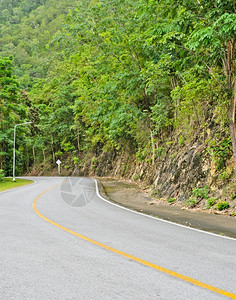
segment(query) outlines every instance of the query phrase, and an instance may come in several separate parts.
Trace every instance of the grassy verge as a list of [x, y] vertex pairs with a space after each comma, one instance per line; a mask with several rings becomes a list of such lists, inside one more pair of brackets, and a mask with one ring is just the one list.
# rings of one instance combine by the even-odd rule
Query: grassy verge
[[22, 186], [33, 183], [31, 180], [20, 179], [16, 179], [15, 183], [14, 181], [13, 183], [12, 178], [5, 178], [3, 182], [0, 182], [0, 192], [11, 189]]

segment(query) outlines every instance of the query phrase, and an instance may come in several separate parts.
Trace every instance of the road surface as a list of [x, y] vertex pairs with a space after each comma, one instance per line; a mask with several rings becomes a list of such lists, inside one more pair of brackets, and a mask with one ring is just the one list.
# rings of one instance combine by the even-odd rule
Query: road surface
[[99, 196], [94, 179], [80, 178], [69, 179], [50, 177], [31, 178], [37, 183], [17, 189], [0, 193], [0, 299], [128, 299], [225, 299], [229, 298], [236, 299], [236, 240], [198, 231], [139, 214], [119, 207], [106, 201]]

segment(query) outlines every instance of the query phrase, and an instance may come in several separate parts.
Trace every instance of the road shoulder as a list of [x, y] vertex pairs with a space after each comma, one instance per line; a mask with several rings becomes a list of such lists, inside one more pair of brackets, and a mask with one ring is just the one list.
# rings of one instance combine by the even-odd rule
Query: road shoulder
[[236, 218], [223, 215], [218, 215], [195, 211], [181, 209], [181, 207], [170, 205], [165, 205], [162, 203], [158, 203], [151, 198], [135, 184], [124, 181], [104, 178], [99, 178], [98, 180], [100, 184], [100, 191], [103, 196], [111, 201], [119, 204], [130, 209], [150, 215], [159, 218], [180, 224], [217, 234], [236, 238]]

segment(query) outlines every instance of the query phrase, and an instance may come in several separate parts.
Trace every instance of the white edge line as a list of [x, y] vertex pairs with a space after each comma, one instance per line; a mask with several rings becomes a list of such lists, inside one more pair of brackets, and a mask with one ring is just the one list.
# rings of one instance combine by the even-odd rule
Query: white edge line
[[0, 194], [1, 194], [13, 191], [15, 190], [24, 188], [28, 186], [31, 186], [37, 183], [37, 181], [33, 180], [32, 180], [26, 179], [33, 182], [32, 183], [27, 185], [17, 187], [3, 191], [0, 192]]
[[120, 205], [112, 202], [108, 200], [101, 195], [99, 191], [98, 184], [97, 180], [93, 178], [94, 182], [95, 180], [96, 188], [96, 193], [99, 198], [108, 203], [115, 206], [133, 213], [141, 215], [145, 217], [146, 217], [163, 222], [173, 225], [181, 227], [187, 229], [210, 235], [220, 238], [228, 239], [231, 240], [236, 241], [236, 238], [228, 237], [229, 236], [224, 236], [206, 231], [199, 229], [194, 228], [177, 223], [159, 218], [160, 217], [154, 217], [150, 215], [136, 211]]

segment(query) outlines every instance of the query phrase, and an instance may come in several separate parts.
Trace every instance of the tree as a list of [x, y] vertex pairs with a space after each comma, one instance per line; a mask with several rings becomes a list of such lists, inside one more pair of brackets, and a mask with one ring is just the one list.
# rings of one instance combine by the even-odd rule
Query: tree
[[[234, 0], [222, 0], [210, 1], [198, 0], [194, 1], [186, 0], [162, 0], [158, 1], [142, 1], [143, 9], [143, 18], [147, 19], [150, 14], [152, 16], [149, 22], [153, 22], [153, 26], [146, 30], [146, 44], [156, 47], [157, 57], [159, 61], [164, 60], [170, 74], [173, 78], [176, 86], [181, 86], [192, 83], [186, 80], [190, 73], [193, 74], [192, 78], [199, 77], [199, 79], [208, 80], [210, 76], [216, 80], [221, 88], [221, 95], [228, 93], [228, 123], [230, 130], [231, 139], [234, 159], [235, 171], [236, 173], [236, 139], [235, 116], [236, 99], [235, 60], [236, 9]], [[155, 26], [153, 19], [157, 22]]]
[[[202, 21], [195, 25], [194, 29], [190, 37], [189, 48], [199, 55], [208, 56], [208, 65], [214, 63], [221, 69], [220, 73], [224, 78], [224, 86], [221, 87], [228, 89], [228, 118], [234, 161], [234, 168], [236, 174], [236, 133], [235, 120], [236, 98], [236, 83], [235, 60], [236, 16], [236, 12], [235, 1], [227, 1], [229, 0], [222, 1], [212, 1], [206, 5], [199, 3], [199, 14], [202, 18]], [[209, 4], [211, 4], [211, 10], [207, 11], [209, 8]], [[208, 66], [209, 72], [213, 71]]]
[[9, 173], [9, 169], [11, 168], [10, 163], [12, 155], [11, 151], [13, 143], [13, 129], [16, 122], [20, 122], [26, 115], [26, 111], [24, 105], [21, 103], [19, 93], [19, 85], [15, 77], [12, 73], [12, 65], [13, 57], [6, 57], [1, 59], [0, 60], [0, 169], [4, 169], [6, 173]]

